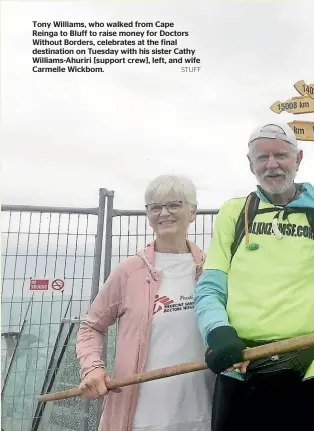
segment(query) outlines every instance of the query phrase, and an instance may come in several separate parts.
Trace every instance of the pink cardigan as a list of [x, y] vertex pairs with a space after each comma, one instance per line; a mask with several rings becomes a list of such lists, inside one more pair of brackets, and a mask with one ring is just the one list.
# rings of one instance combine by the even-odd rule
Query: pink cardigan
[[[119, 318], [119, 327], [117, 332], [115, 366], [113, 377], [121, 379], [143, 371], [145, 364], [147, 353], [153, 314], [154, 299], [160, 285], [161, 275], [153, 266], [154, 258], [154, 241], [142, 251], [120, 263], [112, 272], [105, 283], [101, 288], [86, 317], [81, 323], [78, 333], [76, 349], [81, 368], [80, 374], [82, 378], [97, 365], [105, 365], [101, 359], [104, 341], [104, 335], [109, 327]], [[105, 397], [100, 431], [131, 431], [139, 392], [139, 385], [132, 385], [121, 388], [123, 392], [115, 393], [110, 391]], [[196, 281], [200, 275], [205, 258], [205, 255], [194, 242], [188, 241], [188, 245], [196, 265]]]

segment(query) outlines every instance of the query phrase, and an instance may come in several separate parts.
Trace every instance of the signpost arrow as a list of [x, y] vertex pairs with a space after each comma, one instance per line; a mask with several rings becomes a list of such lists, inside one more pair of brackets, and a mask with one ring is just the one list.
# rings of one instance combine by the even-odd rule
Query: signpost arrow
[[314, 84], [306, 84], [304, 80], [300, 80], [294, 84], [295, 89], [302, 95], [304, 96], [308, 96], [313, 99], [314, 99]]
[[307, 141], [314, 141], [314, 122], [308, 121], [294, 121], [287, 124], [291, 127], [295, 134], [298, 140]]
[[314, 99], [307, 96], [300, 97], [294, 97], [290, 99], [285, 102], [278, 101], [272, 104], [270, 108], [275, 113], [279, 114], [284, 111], [295, 114], [299, 114], [312, 113], [314, 112]]

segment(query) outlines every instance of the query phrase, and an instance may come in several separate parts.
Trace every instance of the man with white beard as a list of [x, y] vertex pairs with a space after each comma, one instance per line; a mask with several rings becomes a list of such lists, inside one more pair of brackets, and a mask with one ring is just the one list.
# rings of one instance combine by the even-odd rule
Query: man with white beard
[[279, 340], [292, 338], [314, 332], [314, 186], [308, 183], [296, 183], [295, 178], [303, 157], [294, 133], [287, 124], [266, 124], [255, 129], [249, 138], [248, 155], [251, 170], [258, 182], [257, 189], [246, 198], [232, 199], [224, 204], [218, 214], [212, 239], [202, 274], [195, 289], [195, 310], [200, 331], [207, 349], [205, 360], [209, 368], [217, 375], [212, 414], [212, 431], [308, 429], [313, 429], [314, 383], [314, 348], [310, 348], [249, 362], [243, 362], [242, 350], [248, 348]]

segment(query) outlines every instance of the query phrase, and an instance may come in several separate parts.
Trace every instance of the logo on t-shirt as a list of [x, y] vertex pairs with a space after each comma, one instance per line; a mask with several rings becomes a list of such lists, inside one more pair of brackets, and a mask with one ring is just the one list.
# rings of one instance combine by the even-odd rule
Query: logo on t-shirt
[[187, 297], [182, 295], [180, 297], [180, 302], [176, 303], [168, 297], [166, 296], [162, 296], [156, 295], [155, 298], [154, 305], [153, 314], [155, 314], [160, 311], [164, 310], [164, 313], [178, 311], [193, 309], [194, 309], [194, 306], [193, 295]]
[[[308, 238], [314, 240], [314, 233], [312, 231], [310, 226], [305, 226], [287, 223], [287, 224], [282, 223], [278, 223], [278, 228], [282, 235], [286, 236], [299, 237], [303, 237]], [[251, 227], [249, 228], [249, 232], [258, 235], [273, 235], [272, 226], [272, 222], [253, 222]]]
[[173, 304], [171, 303], [175, 302], [166, 296], [162, 296], [156, 295], [155, 297], [153, 314], [155, 314], [163, 309], [163, 306], [169, 304]]

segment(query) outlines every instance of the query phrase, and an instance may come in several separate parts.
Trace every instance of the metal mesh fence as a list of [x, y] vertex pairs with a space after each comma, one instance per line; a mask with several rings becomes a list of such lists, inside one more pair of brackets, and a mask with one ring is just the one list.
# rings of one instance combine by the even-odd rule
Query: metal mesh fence
[[[103, 218], [105, 194], [101, 192], [99, 208], [91, 209], [22, 208], [2, 207], [2, 394], [2, 428], [6, 431], [23, 431], [43, 429], [43, 422], [46, 430], [78, 430], [78, 423], [83, 419], [83, 410], [78, 410], [78, 399], [70, 409], [61, 401], [56, 407], [53, 403], [45, 412], [45, 405], [38, 405], [37, 398], [39, 394], [50, 390], [62, 381], [65, 389], [79, 382], [79, 365], [73, 350], [74, 338], [80, 318], [87, 310], [99, 284], [100, 258], [103, 235], [102, 229], [103, 223], [99, 223], [98, 213]], [[95, 424], [87, 429], [97, 429]]]

